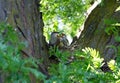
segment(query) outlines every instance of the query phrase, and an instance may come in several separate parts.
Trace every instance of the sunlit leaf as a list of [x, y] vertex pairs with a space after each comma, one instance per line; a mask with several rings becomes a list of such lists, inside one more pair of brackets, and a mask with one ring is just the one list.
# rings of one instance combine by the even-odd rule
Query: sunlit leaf
[[109, 66], [111, 70], [115, 70], [116, 69], [115, 60], [111, 60], [108, 62], [108, 66]]

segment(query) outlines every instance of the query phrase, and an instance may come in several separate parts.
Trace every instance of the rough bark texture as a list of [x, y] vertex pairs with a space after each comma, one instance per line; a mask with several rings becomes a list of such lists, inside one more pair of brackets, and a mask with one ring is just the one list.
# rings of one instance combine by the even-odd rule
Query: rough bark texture
[[0, 0], [0, 22], [4, 22], [8, 23], [18, 30], [18, 31], [21, 35], [21, 39], [28, 42], [28, 46], [24, 51], [27, 55], [27, 56], [31, 57], [32, 56], [36, 58], [42, 59], [44, 61], [43, 63], [39, 65], [40, 71], [44, 73], [46, 75], [48, 75], [46, 69], [48, 65], [48, 50], [46, 44], [47, 46], [46, 40], [45, 42], [45, 37], [43, 35], [43, 26], [44, 26], [42, 18], [42, 13], [39, 12], [39, 1], [41, 0]]
[[99, 51], [100, 51], [101, 56], [105, 58], [106, 61], [110, 61], [108, 60], [116, 58], [115, 57], [115, 53], [114, 49], [110, 48], [107, 48], [108, 45], [112, 45], [117, 46], [120, 44], [116, 42], [115, 43], [114, 36], [112, 35], [110, 36], [105, 33], [105, 30], [106, 26], [104, 22], [104, 20], [110, 18], [113, 14], [118, 6], [120, 6], [119, 3], [116, 2], [116, 0], [104, 0], [103, 3], [105, 4], [101, 5], [98, 5], [90, 14], [87, 19], [85, 23], [83, 32], [82, 32], [80, 37], [78, 41], [79, 45], [79, 48], [90, 47], [97, 49]]

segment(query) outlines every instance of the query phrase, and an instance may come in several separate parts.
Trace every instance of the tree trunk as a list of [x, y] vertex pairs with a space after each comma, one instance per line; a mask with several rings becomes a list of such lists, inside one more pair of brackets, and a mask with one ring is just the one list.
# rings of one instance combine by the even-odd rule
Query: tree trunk
[[115, 42], [114, 37], [113, 35], [110, 36], [105, 33], [105, 26], [106, 28], [104, 21], [106, 19], [110, 18], [112, 16], [116, 9], [119, 5], [116, 0], [103, 0], [103, 5], [99, 5], [94, 9], [93, 10], [90, 14], [85, 22], [84, 27], [84, 29], [79, 38], [78, 42], [79, 48], [90, 47], [97, 49], [99, 51], [100, 51], [101, 56], [105, 58], [105, 61], [109, 61], [110, 59], [114, 59], [115, 57], [115, 50], [111, 48], [107, 48], [107, 46], [112, 45], [117, 46], [120, 44], [117, 42]]
[[48, 51], [47, 44], [45, 40], [45, 37], [43, 35], [43, 26], [44, 26], [42, 18], [42, 14], [43, 13], [39, 12], [39, 5], [40, 7], [39, 2], [41, 0], [0, 0], [0, 22], [4, 22], [8, 23], [18, 30], [21, 35], [20, 38], [25, 41], [27, 41], [28, 45], [28, 46], [25, 50], [24, 48], [24, 53], [26, 53], [26, 55], [30, 57], [32, 56], [36, 58], [44, 60], [43, 61], [43, 63], [39, 64], [40, 71], [46, 75], [48, 76], [47, 69], [46, 71], [49, 62], [48, 57]]

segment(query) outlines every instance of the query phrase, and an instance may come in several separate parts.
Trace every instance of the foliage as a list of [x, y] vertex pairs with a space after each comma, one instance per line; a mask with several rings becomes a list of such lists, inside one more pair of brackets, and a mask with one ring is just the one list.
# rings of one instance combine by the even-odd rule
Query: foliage
[[93, 0], [78, 0], [80, 1], [72, 0], [65, 0], [67, 1], [63, 0], [41, 0], [40, 4], [41, 4], [40, 10], [42, 11], [43, 15], [44, 25], [45, 23], [44, 33], [46, 36], [48, 40], [49, 38], [49, 34], [54, 31], [64, 31], [66, 33], [72, 35], [70, 36], [75, 36], [76, 32], [80, 27], [83, 23], [85, 19], [85, 14], [87, 9], [90, 5], [90, 2]]
[[[117, 20], [111, 19], [105, 19], [105, 21], [104, 21], [107, 27], [105, 29], [105, 33], [106, 31], [107, 35], [113, 35], [116, 42], [119, 43], [120, 43], [120, 23], [117, 22]], [[117, 57], [117, 62], [120, 62], [119, 60], [120, 56], [120, 46], [118, 45], [119, 46], [110, 45], [106, 47], [108, 47], [113, 48], [115, 52], [115, 54]], [[120, 67], [118, 64], [117, 65]], [[113, 63], [114, 63], [114, 62], [113, 61]]]
[[[39, 64], [40, 62], [32, 57], [26, 58], [24, 58], [20, 51], [24, 48], [27, 43], [24, 42], [19, 40], [18, 36], [16, 33], [15, 29], [8, 24], [1, 23], [0, 28], [0, 75], [2, 75], [3, 76], [6, 83], [30, 83], [30, 76], [33, 75], [35, 76], [37, 80], [44, 80], [44, 83], [118, 83], [120, 82], [119, 77], [120, 79], [120, 63], [119, 65], [120, 60], [118, 57], [116, 61], [114, 60], [109, 61], [108, 64], [112, 72], [108, 72], [104, 73], [100, 68], [104, 63], [103, 64], [104, 59], [100, 57], [99, 51], [95, 49], [87, 47], [85, 49], [79, 50], [79, 49], [71, 53], [68, 51], [64, 52], [58, 49], [50, 49], [51, 55], [56, 55], [60, 62], [57, 64], [51, 64], [49, 71], [51, 75], [50, 79], [45, 80], [45, 76], [40, 72], [39, 73], [37, 63]], [[89, 4], [91, 0], [78, 0], [80, 1], [72, 0], [49, 0], [51, 1], [45, 0], [41, 0], [42, 7], [41, 10], [43, 13], [43, 18], [45, 22], [45, 35], [49, 35], [52, 31], [64, 31], [68, 34], [71, 34], [71, 36], [74, 36], [79, 26], [83, 24], [85, 18], [84, 14], [86, 9], [91, 5]], [[105, 30], [108, 35], [110, 35], [113, 33], [117, 42], [120, 42], [119, 29], [119, 24], [111, 22], [106, 20], [106, 22], [110, 23], [111, 26], [107, 27]], [[69, 63], [68, 64], [69, 59], [68, 58], [72, 56], [73, 56], [75, 57], [73, 61]], [[117, 47], [118, 51], [118, 56], [120, 53], [120, 47]]]
[[[95, 49], [87, 47], [88, 48], [82, 49], [82, 53], [80, 50], [76, 50], [74, 53], [64, 52], [57, 49], [58, 50], [52, 49], [50, 51], [54, 50], [53, 51], [55, 52], [51, 55], [55, 54], [60, 61], [60, 63], [56, 65], [57, 64], [52, 64], [52, 65], [49, 69], [49, 71], [52, 76], [50, 79], [45, 81], [47, 83], [118, 83], [120, 82], [119, 78], [120, 78], [120, 46], [116, 46], [110, 45], [106, 47], [108, 47], [113, 48], [115, 51], [115, 55], [117, 55], [117, 60], [111, 60], [108, 62], [107, 63], [111, 71], [105, 73], [100, 69], [105, 63], [104, 64], [104, 59], [100, 57], [99, 51], [98, 51]], [[109, 20], [105, 20], [106, 25], [105, 32], [109, 35], [113, 35], [115, 38], [116, 42], [120, 42], [119, 40], [120, 34], [120, 28], [119, 30], [120, 24], [116, 21], [112, 19], [107, 19]], [[72, 56], [76, 57], [75, 60], [68, 64], [66, 64], [68, 60], [68, 57]]]
[[[49, 72], [51, 73], [52, 77], [48, 80], [44, 81], [47, 83], [119, 83], [120, 79], [119, 81], [120, 75], [120, 69], [118, 65], [120, 65], [114, 60], [112, 60], [109, 62], [108, 63], [109, 68], [110, 66], [111, 72], [107, 72], [105, 73], [100, 69], [103, 64], [104, 64], [103, 61], [105, 59], [101, 58], [100, 59], [100, 55], [98, 51], [92, 48], [86, 47], [88, 48], [82, 49], [82, 53], [80, 50], [76, 50], [73, 54], [74, 54], [75, 60], [68, 64], [66, 64], [66, 60], [68, 61], [68, 56], [67, 57], [65, 56], [67, 55], [70, 55], [71, 57], [70, 53], [68, 54], [64, 55], [64, 53], [62, 52], [56, 51], [60, 53], [56, 53], [56, 54], [60, 54], [61, 55], [57, 55], [57, 56], [61, 56], [61, 57], [59, 57], [60, 61], [60, 63], [56, 65], [54, 64], [50, 67]], [[63, 57], [63, 56], [66, 57], [66, 58], [67, 59], [61, 58], [62, 57]]]
[[22, 50], [25, 46], [26, 43], [23, 42], [18, 39], [18, 36], [14, 28], [8, 24], [2, 23], [0, 25], [0, 76], [1, 74], [3, 78], [4, 76], [4, 79], [5, 83], [30, 83], [30, 75], [35, 75], [33, 76], [37, 77], [35, 78], [40, 80], [46, 77], [43, 74], [37, 70], [38, 68], [37, 64], [35, 64], [39, 62], [39, 61], [31, 57], [27, 58], [23, 57], [23, 54], [21, 54], [20, 50]]
[[105, 22], [107, 26], [105, 30], [105, 32], [109, 35], [113, 34], [115, 38], [116, 41], [119, 42], [120, 42], [120, 22], [119, 24], [116, 20], [112, 19], [106, 19]]

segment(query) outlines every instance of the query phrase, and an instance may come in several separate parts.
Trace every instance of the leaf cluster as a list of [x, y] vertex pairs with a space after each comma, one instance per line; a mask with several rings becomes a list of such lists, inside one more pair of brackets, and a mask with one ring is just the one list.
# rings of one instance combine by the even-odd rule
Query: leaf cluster
[[72, 35], [70, 36], [75, 36], [77, 31], [83, 23], [85, 19], [85, 14], [87, 9], [90, 5], [91, 0], [78, 0], [80, 1], [72, 0], [49, 0], [51, 1], [45, 0], [41, 0], [40, 5], [41, 5], [40, 10], [43, 14], [43, 18], [45, 26], [44, 31], [44, 33], [48, 40], [49, 38], [49, 34], [54, 31], [64, 31], [66, 33]]
[[0, 74], [2, 78], [3, 76], [4, 83], [30, 83], [30, 76], [32, 75], [36, 77], [36, 79], [40, 79], [39, 80], [46, 78], [45, 77], [42, 73], [38, 71], [38, 67], [37, 64], [39, 61], [31, 57], [29, 58], [24, 58], [23, 55], [20, 50], [22, 50], [26, 46], [24, 42], [19, 40], [18, 35], [15, 29], [16, 28], [14, 28], [8, 24], [4, 23], [1, 23], [0, 26]]
[[105, 31], [108, 35], [112, 35], [113, 34], [115, 38], [116, 42], [120, 42], [120, 22], [119, 24], [116, 20], [112, 19], [107, 19], [104, 21], [107, 27], [106, 26]]
[[66, 64], [66, 61], [68, 57], [69, 54], [70, 56], [70, 53], [63, 54], [65, 53], [61, 52], [63, 53], [55, 53], [59, 55], [56, 56], [62, 56], [57, 58], [61, 59], [60, 60], [60, 63], [56, 65], [57, 64], [52, 64], [52, 65], [49, 70], [50, 74], [51, 72], [52, 77], [48, 80], [44, 81], [47, 83], [119, 83], [120, 73], [119, 61], [115, 62], [115, 60], [112, 60], [109, 62], [108, 63], [109, 68], [110, 66], [111, 72], [108, 72], [104, 73], [100, 68], [106, 63], [102, 62], [104, 61], [104, 59], [100, 57], [99, 51], [96, 50], [92, 48], [87, 47], [84, 49], [81, 50], [83, 51], [77, 50], [73, 53], [75, 58], [75, 60], [68, 64]]

